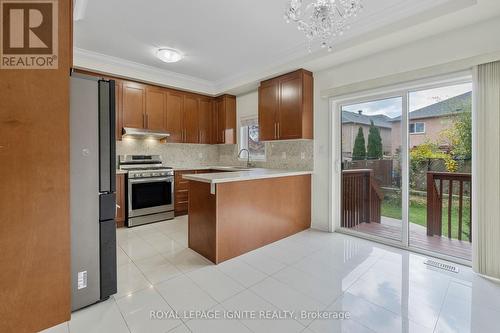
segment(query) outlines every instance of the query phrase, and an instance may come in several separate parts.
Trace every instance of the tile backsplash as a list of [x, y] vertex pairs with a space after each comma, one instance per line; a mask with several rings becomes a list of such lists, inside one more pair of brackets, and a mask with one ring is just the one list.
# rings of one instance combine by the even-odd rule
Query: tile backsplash
[[191, 144], [161, 143], [156, 140], [123, 139], [122, 141], [117, 141], [116, 152], [117, 150], [117, 155], [132, 154], [156, 154], [161, 155], [163, 160], [166, 165], [174, 167], [185, 167], [205, 165], [217, 165], [219, 162], [219, 157], [218, 146], [214, 145]]
[[[313, 140], [294, 140], [292, 141], [286, 141], [266, 142], [266, 161], [251, 161], [255, 166], [264, 168], [279, 169], [308, 170], [313, 170]], [[239, 149], [238, 145], [221, 145], [219, 148], [219, 164], [224, 165], [246, 165], [246, 159], [241, 160], [237, 158], [238, 150]]]
[[[239, 160], [237, 157], [239, 145], [212, 145], [190, 144], [162, 143], [155, 140], [141, 140], [128, 138], [121, 141], [117, 141], [117, 155], [130, 154], [156, 154], [161, 155], [165, 164], [174, 167], [191, 167], [207, 165], [245, 165], [246, 160]], [[306, 170], [313, 170], [313, 140], [293, 140], [291, 141], [266, 142], [266, 161], [252, 162], [257, 167], [281, 169]]]

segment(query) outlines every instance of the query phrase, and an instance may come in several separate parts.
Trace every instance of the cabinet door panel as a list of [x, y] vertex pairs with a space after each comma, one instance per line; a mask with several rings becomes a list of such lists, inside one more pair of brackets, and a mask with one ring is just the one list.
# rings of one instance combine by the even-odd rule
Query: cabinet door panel
[[198, 132], [199, 128], [198, 121], [199, 105], [197, 96], [186, 95], [184, 102], [184, 128], [185, 134], [184, 142], [189, 143], [199, 143], [199, 134]]
[[184, 98], [183, 94], [174, 92], [169, 92], [167, 95], [167, 130], [171, 135], [167, 138], [167, 142], [174, 142], [176, 143], [183, 142], [183, 125], [182, 121], [183, 109], [183, 102]]
[[225, 126], [224, 143], [229, 144], [236, 144], [236, 99], [232, 96], [225, 96]]
[[207, 144], [211, 143], [211, 135], [212, 107], [212, 103], [211, 99], [201, 98], [200, 97], [199, 104], [199, 143]]
[[276, 131], [277, 129], [276, 122], [277, 124], [276, 114], [279, 107], [279, 86], [277, 81], [276, 83], [263, 86], [259, 87], [259, 111], [258, 115], [259, 129], [259, 140], [273, 140], [277, 139], [277, 135]]
[[301, 138], [302, 132], [302, 80], [301, 76], [296, 76], [289, 79], [287, 78], [280, 80], [280, 100], [278, 118], [279, 118], [278, 127], [278, 137], [281, 139], [292, 139]]
[[224, 139], [225, 131], [225, 111], [224, 102], [222, 98], [221, 99], [217, 99], [216, 104], [217, 129], [217, 143], [225, 143]]
[[122, 119], [123, 127], [144, 128], [145, 99], [145, 90], [143, 86], [131, 82], [127, 82], [123, 84], [122, 92], [123, 96], [122, 113]]
[[211, 144], [217, 144], [218, 142], [219, 132], [218, 127], [217, 108], [216, 100], [214, 98], [212, 101], [211, 120]]
[[166, 99], [164, 91], [157, 89], [146, 89], [146, 124], [148, 129], [155, 130], [166, 130]]

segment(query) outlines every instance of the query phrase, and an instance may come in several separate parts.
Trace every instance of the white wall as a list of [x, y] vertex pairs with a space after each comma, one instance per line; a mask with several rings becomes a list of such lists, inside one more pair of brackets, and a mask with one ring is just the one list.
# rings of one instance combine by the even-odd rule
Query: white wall
[[329, 153], [330, 149], [329, 134], [329, 104], [327, 99], [321, 98], [320, 92], [332, 88], [406, 72], [447, 63], [453, 61], [490, 53], [500, 51], [500, 17], [493, 20], [431, 37], [395, 49], [389, 50], [361, 59], [322, 71], [314, 72], [315, 83], [314, 96], [314, 163], [312, 213], [313, 227], [318, 229], [329, 230]]

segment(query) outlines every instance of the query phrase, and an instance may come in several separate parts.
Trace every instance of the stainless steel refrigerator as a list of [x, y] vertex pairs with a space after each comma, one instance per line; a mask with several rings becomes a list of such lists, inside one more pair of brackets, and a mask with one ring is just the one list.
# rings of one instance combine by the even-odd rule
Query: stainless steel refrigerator
[[116, 174], [115, 139], [115, 82], [73, 73], [71, 78], [70, 109], [70, 194], [71, 224], [71, 264], [72, 310], [76, 310], [104, 299], [115, 293], [117, 288], [116, 274], [116, 234], [115, 213], [116, 209], [115, 184]]

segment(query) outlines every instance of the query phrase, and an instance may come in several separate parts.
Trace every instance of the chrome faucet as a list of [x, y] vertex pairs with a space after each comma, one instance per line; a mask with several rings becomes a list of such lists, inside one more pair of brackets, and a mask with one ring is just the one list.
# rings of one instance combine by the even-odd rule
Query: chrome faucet
[[246, 151], [247, 153], [247, 166], [248, 168], [252, 167], [251, 163], [250, 162], [250, 153], [248, 149], [243, 148], [243, 149], [240, 150], [238, 154], [238, 158], [240, 158], [243, 151]]

